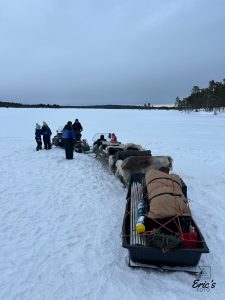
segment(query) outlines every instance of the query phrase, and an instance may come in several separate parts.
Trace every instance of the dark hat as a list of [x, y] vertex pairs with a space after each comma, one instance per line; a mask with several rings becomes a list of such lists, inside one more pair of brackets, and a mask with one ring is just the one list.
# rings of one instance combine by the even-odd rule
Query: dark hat
[[73, 122], [69, 121], [68, 120], [67, 125], [72, 125], [72, 123]]

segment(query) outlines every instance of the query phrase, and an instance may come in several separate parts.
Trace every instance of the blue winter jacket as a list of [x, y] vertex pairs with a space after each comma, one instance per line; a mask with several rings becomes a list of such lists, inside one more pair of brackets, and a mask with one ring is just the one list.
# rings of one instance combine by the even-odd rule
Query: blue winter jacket
[[42, 133], [42, 129], [36, 129], [35, 132], [35, 137], [37, 138], [41, 138]]
[[69, 129], [64, 129], [62, 133], [62, 138], [65, 139], [74, 139], [72, 140], [76, 141], [76, 135], [74, 130], [73, 129], [67, 130]]
[[42, 127], [42, 135], [45, 136], [49, 135], [49, 137], [52, 133], [49, 127]]

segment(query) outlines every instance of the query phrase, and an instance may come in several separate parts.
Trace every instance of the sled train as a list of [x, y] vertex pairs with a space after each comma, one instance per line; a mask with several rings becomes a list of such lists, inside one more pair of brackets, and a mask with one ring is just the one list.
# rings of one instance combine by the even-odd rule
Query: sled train
[[110, 171], [121, 180], [128, 190], [126, 200], [126, 204], [122, 228], [122, 246], [128, 249], [129, 255], [129, 266], [134, 267], [149, 267], [158, 268], [161, 270], [181, 270], [195, 273], [199, 272], [198, 265], [200, 258], [203, 253], [209, 253], [209, 249], [203, 236], [198, 226], [192, 216], [187, 195], [187, 187], [183, 180], [176, 174], [171, 173], [173, 160], [170, 156], [153, 156], [150, 150], [146, 150], [142, 146], [131, 143], [127, 144], [111, 140], [111, 134], [99, 134], [94, 137], [93, 150], [96, 156]]

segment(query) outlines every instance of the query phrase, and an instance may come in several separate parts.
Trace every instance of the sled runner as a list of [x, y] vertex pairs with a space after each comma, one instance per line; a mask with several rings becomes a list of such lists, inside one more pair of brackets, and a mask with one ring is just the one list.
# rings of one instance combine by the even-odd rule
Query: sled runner
[[[146, 180], [143, 174], [132, 175], [128, 190], [126, 207], [123, 221], [122, 232], [122, 246], [128, 249], [129, 253], [129, 266], [134, 267], [142, 267], [157, 268], [161, 270], [184, 271], [195, 273], [199, 273], [199, 268], [196, 267], [203, 253], [209, 253], [209, 250], [202, 234], [196, 223], [192, 217], [189, 209], [185, 210], [183, 207], [183, 213], [179, 212], [176, 216], [161, 218], [151, 218], [149, 212], [152, 201], [148, 201], [149, 197], [146, 185]], [[146, 203], [146, 209], [144, 217], [141, 219], [140, 211], [140, 203]], [[181, 181], [182, 197], [187, 198], [187, 188], [183, 181]], [[137, 232], [140, 219], [143, 220], [142, 234]], [[189, 232], [189, 228], [194, 228], [194, 232]]]
[[142, 268], [154, 270], [162, 272], [178, 272], [176, 271], [188, 273], [193, 275], [197, 276], [197, 278], [204, 274], [204, 268], [203, 268], [200, 266], [177, 266], [159, 265], [149, 264], [134, 262], [129, 258], [128, 261], [128, 266], [132, 268]]

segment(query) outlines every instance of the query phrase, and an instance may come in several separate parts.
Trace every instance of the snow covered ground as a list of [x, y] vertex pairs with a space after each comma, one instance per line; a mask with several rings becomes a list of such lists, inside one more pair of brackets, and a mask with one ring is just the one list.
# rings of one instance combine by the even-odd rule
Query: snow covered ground
[[[225, 292], [225, 198], [225, 114], [216, 115], [202, 112], [184, 113], [173, 111], [102, 110], [52, 109], [9, 109], [1, 108], [0, 113], [0, 166], [1, 170], [0, 191], [0, 299], [111, 299], [214, 299], [223, 299]], [[169, 273], [139, 269], [132, 270], [126, 265], [127, 250], [122, 248], [120, 236], [125, 204], [126, 191], [118, 180], [103, 167], [98, 160], [88, 155], [76, 154], [73, 161], [66, 160], [63, 149], [54, 148], [49, 151], [35, 151], [34, 129], [36, 122], [46, 121], [54, 134], [58, 127], [78, 117], [84, 128], [83, 136], [92, 144], [92, 137], [99, 132], [115, 132], [120, 141], [137, 143], [152, 151], [153, 155], [171, 155], [174, 160], [174, 172], [180, 175], [188, 186], [188, 194], [193, 215], [206, 239], [211, 254], [203, 254], [199, 265], [211, 267], [211, 279], [216, 283], [216, 287], [207, 291], [198, 291], [192, 287], [195, 276], [183, 272]]]

